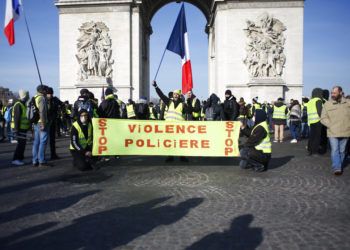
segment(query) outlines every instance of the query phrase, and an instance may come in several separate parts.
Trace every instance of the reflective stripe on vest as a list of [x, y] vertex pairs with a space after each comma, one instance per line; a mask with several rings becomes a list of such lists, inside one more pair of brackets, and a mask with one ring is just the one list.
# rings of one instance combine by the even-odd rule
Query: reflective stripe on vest
[[286, 105], [281, 105], [283, 106], [279, 107], [274, 106], [273, 117], [273, 119], [286, 119], [287, 117], [287, 115], [285, 113], [286, 109]]
[[19, 101], [17, 101], [14, 105], [12, 110], [11, 127], [13, 129], [15, 128], [14, 119], [14, 113], [15, 107], [16, 105], [20, 105], [21, 112], [20, 123], [19, 129], [24, 130], [28, 130], [30, 127], [30, 123], [27, 117], [27, 107], [24, 105]]
[[317, 98], [313, 98], [306, 104], [307, 106], [308, 124], [310, 125], [316, 123], [320, 121], [320, 118], [317, 111], [317, 107], [316, 105], [317, 101], [322, 101], [321, 99], [316, 97]]
[[253, 105], [255, 109], [256, 110], [261, 109], [261, 105], [258, 103], [257, 103], [253, 104]]
[[149, 107], [150, 119], [152, 120], [156, 120], [156, 119], [153, 112], [153, 107]]
[[132, 104], [128, 104], [126, 107], [127, 111], [127, 118], [132, 118], [136, 117], [136, 116], [133, 105]]
[[260, 123], [252, 130], [251, 134], [253, 134], [254, 130], [258, 127], [260, 126], [263, 127], [267, 134], [265, 138], [261, 141], [259, 145], [255, 146], [255, 149], [263, 151], [263, 153], [272, 153], [272, 146], [269, 132], [268, 125], [266, 121]]
[[185, 120], [182, 113], [183, 109], [183, 103], [180, 103], [175, 110], [175, 105], [173, 101], [170, 102], [169, 108], [166, 114], [165, 119], [167, 121], [183, 121]]
[[[84, 134], [78, 122], [74, 122], [72, 126], [75, 127], [78, 132], [78, 139], [79, 143], [84, 150], [87, 146], [91, 146], [92, 145], [93, 135], [93, 131], [91, 123], [88, 124], [88, 138], [86, 139]], [[71, 143], [70, 145], [70, 149], [72, 150], [75, 150]]]
[[[193, 119], [194, 118], [199, 118], [200, 116], [200, 112], [192, 112]], [[194, 98], [192, 102], [192, 106], [194, 109], [197, 99], [198, 98]]]

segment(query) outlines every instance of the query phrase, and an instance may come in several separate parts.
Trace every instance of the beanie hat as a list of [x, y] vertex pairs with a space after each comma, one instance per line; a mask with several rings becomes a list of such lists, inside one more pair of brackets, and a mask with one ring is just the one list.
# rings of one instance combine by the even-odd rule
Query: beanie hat
[[82, 96], [88, 94], [89, 93], [88, 89], [81, 89], [80, 92], [81, 97]]
[[47, 89], [47, 94], [53, 94], [54, 93], [53, 88], [49, 87]]
[[225, 95], [230, 95], [231, 97], [232, 93], [231, 90], [226, 90], [225, 93]]
[[25, 97], [28, 95], [28, 91], [26, 91], [22, 89], [20, 89], [18, 93], [19, 93], [20, 100], [21, 99], [27, 98]]
[[182, 95], [180, 94], [182, 93], [180, 89], [176, 90], [174, 90], [173, 93], [174, 94]]
[[107, 88], [105, 91], [105, 95], [107, 95], [105, 96], [113, 94], [113, 90], [111, 88]]

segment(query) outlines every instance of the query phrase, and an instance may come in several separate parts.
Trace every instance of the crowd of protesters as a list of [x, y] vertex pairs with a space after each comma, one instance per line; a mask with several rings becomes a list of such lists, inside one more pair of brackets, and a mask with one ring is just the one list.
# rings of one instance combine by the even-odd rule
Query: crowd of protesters
[[[251, 168], [257, 172], [266, 171], [272, 154], [272, 143], [282, 143], [286, 141], [286, 128], [290, 131], [290, 143], [294, 144], [304, 139], [308, 139], [307, 148], [307, 155], [314, 156], [325, 154], [330, 146], [333, 172], [336, 176], [342, 174], [343, 168], [349, 149], [350, 125], [350, 103], [349, 96], [346, 97], [340, 85], [332, 88], [331, 97], [329, 91], [317, 88], [313, 90], [310, 98], [303, 97], [301, 101], [291, 99], [288, 103], [282, 97], [271, 103], [260, 103], [258, 97], [252, 99], [250, 103], [246, 103], [242, 97], [238, 101], [230, 90], [226, 90], [223, 102], [214, 92], [207, 100], [200, 101], [191, 90], [184, 94], [179, 90], [175, 90], [165, 95], [157, 84], [153, 82], [154, 87], [159, 98], [159, 103], [148, 102], [147, 98], [143, 97], [135, 101], [130, 99], [125, 103], [119, 99], [113, 88], [106, 88], [101, 104], [88, 89], [81, 89], [80, 95], [72, 106], [68, 101], [63, 102], [55, 96], [52, 88], [44, 85], [37, 86], [37, 94], [30, 99], [27, 91], [20, 90], [18, 100], [9, 100], [6, 105], [0, 104], [0, 140], [17, 144], [12, 163], [14, 165], [24, 165], [24, 154], [27, 138], [27, 132], [31, 131], [33, 141], [32, 154], [32, 166], [50, 166], [46, 157], [46, 144], [50, 144], [50, 160], [60, 159], [56, 152], [55, 138], [62, 136], [70, 136], [70, 151], [72, 155], [74, 166], [81, 170], [92, 170], [97, 159], [92, 156], [93, 131], [91, 121], [92, 117], [99, 118], [181, 121], [241, 121], [241, 136], [248, 136], [240, 149], [241, 159], [240, 166], [244, 169]], [[172, 161], [173, 157], [169, 156], [166, 161]], [[184, 161], [189, 161], [184, 157], [180, 158]]]

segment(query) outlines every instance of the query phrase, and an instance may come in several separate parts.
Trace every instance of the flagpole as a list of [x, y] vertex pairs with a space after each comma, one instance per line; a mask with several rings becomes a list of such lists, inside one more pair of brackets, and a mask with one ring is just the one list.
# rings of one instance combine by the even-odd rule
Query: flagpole
[[30, 42], [32, 51], [34, 58], [35, 62], [38, 75], [39, 76], [40, 84], [43, 85], [41, 76], [37, 60], [36, 55], [33, 44], [30, 31], [29, 28], [27, 20], [25, 13], [23, 4], [23, 0], [21, 2], [22, 11], [25, 21], [26, 27]]
[[154, 78], [154, 80], [155, 82], [160, 69], [162, 63], [167, 49], [167, 47], [165, 47], [163, 54], [161, 59], [157, 70]]

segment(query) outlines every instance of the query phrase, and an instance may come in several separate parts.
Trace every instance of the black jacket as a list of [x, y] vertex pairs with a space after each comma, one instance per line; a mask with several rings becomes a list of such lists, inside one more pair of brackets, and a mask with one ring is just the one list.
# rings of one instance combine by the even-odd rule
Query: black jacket
[[149, 108], [148, 104], [144, 101], [142, 101], [140, 102], [135, 104], [135, 111], [136, 119], [141, 120], [148, 120], [150, 116]]
[[224, 101], [224, 106], [225, 120], [228, 121], [232, 121], [236, 120], [239, 115], [239, 106], [237, 102], [235, 97], [232, 94], [229, 98]]
[[118, 103], [114, 97], [112, 98], [107, 98], [101, 102], [101, 103], [98, 109], [98, 114], [100, 118], [116, 118], [114, 119], [120, 118], [120, 107]]
[[193, 112], [200, 113], [201, 109], [201, 107], [200, 102], [198, 98], [196, 99], [194, 107], [193, 105], [192, 107], [193, 99], [197, 97], [193, 96], [192, 97], [187, 99], [186, 104], [187, 102], [187, 120], [194, 120], [193, 114], [192, 114]]
[[[213, 117], [211, 117], [212, 120], [215, 121], [223, 121], [225, 120], [225, 116], [223, 106], [219, 104], [220, 99], [219, 98], [216, 94], [211, 94], [204, 108], [204, 110], [207, 110], [209, 108], [213, 108]], [[210, 118], [206, 118], [209, 119], [211, 119]]]

